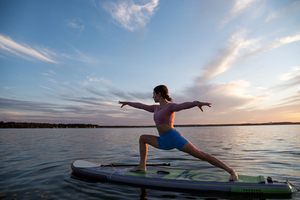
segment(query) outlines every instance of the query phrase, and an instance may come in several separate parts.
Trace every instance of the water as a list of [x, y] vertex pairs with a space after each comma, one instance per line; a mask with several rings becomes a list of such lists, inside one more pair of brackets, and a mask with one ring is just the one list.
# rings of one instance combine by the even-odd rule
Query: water
[[[157, 134], [155, 128], [127, 128], [123, 129], [0, 129], [0, 199], [126, 199], [130, 200], [139, 199], [146, 199], [150, 200], [161, 199], [237, 199], [213, 192], [207, 193], [203, 192], [193, 193], [182, 191], [164, 191], [103, 182], [83, 181], [71, 174], [70, 164], [77, 159], [83, 159], [99, 163], [139, 163], [138, 139], [141, 134]], [[188, 140], [200, 149], [218, 157], [241, 174], [270, 176], [275, 179], [288, 180], [300, 189], [300, 125], [273, 125], [271, 126], [243, 126], [221, 127], [178, 128]], [[148, 163], [171, 163], [172, 166], [181, 168], [210, 170], [218, 172], [223, 171], [175, 149], [170, 151], [158, 150], [149, 146]], [[300, 193], [295, 193], [289, 198], [294, 199], [300, 199]]]

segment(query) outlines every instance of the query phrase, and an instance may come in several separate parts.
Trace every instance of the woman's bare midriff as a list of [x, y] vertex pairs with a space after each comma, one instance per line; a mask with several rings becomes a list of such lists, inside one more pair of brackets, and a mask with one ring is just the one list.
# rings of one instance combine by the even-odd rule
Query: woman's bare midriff
[[159, 134], [161, 134], [165, 133], [171, 129], [174, 128], [173, 125], [174, 124], [165, 124], [163, 125], [156, 125], [157, 131], [158, 129]]

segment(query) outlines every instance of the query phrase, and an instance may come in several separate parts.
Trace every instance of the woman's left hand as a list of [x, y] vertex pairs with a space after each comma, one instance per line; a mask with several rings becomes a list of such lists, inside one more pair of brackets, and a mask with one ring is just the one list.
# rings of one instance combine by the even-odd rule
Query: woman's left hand
[[197, 105], [202, 112], [203, 112], [203, 110], [202, 106], [206, 106], [211, 107], [211, 103], [205, 102], [199, 102], [198, 100]]
[[119, 104], [122, 104], [121, 108], [122, 108], [126, 105], [128, 105], [128, 102], [123, 102], [119, 101]]

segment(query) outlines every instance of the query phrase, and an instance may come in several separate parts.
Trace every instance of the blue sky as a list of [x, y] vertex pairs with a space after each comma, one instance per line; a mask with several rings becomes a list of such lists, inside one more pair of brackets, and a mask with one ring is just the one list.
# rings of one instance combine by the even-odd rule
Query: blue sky
[[152, 93], [154, 87], [161, 84], [166, 84], [175, 103], [198, 100], [212, 103], [212, 108], [204, 108], [204, 114], [197, 108], [178, 112], [174, 124], [247, 123], [285, 121], [300, 122], [300, 1], [280, 0], [201, 1], [195, 0], [180, 1], [176, 0], [130, 0], [118, 1], [76, 0], [54, 1], [26, 0], [1, 0], [0, 8], [0, 121], [66, 123], [90, 123], [102, 125], [154, 125], [152, 114], [128, 107], [120, 109], [119, 100], [153, 104]]

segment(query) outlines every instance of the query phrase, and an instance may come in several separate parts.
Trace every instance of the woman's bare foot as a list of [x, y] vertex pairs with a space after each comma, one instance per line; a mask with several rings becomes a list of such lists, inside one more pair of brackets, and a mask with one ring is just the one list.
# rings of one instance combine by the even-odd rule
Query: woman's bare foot
[[229, 182], [230, 181], [237, 181], [238, 179], [238, 175], [233, 169], [229, 172], [230, 174]]
[[131, 171], [146, 171], [146, 166], [144, 166], [138, 165], [138, 166], [130, 170]]

